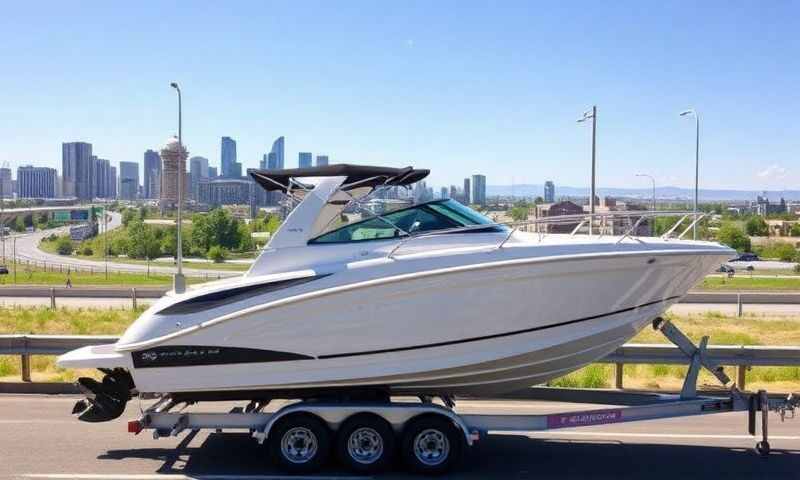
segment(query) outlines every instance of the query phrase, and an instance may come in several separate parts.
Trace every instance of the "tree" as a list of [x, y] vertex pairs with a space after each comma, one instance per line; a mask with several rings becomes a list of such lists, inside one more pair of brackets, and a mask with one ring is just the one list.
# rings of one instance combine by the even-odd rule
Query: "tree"
[[211, 247], [208, 251], [208, 256], [207, 254], [208, 259], [216, 263], [223, 263], [226, 257], [225, 250], [221, 247], [216, 245]]
[[752, 236], [768, 236], [769, 229], [767, 223], [762, 217], [758, 216], [754, 216], [746, 221], [745, 228], [747, 235]]
[[25, 230], [25, 224], [22, 218], [21, 217], [17, 217], [14, 223], [12, 228], [16, 231], [19, 232], [24, 232]]
[[797, 251], [793, 245], [786, 243], [782, 242], [774, 246], [774, 251], [773, 255], [779, 260], [785, 262], [790, 262], [794, 260], [797, 254]]
[[526, 221], [528, 217], [529, 212], [530, 208], [526, 205], [525, 206], [519, 205], [512, 208], [510, 212], [512, 218], [515, 222], [519, 222]]
[[241, 223], [238, 219], [232, 218], [230, 214], [225, 210], [220, 208], [212, 210], [207, 215], [195, 214], [192, 218], [192, 232], [191, 237], [192, 243], [197, 249], [207, 252], [211, 247], [216, 245], [226, 248], [230, 250], [238, 248], [242, 243], [241, 236], [242, 232], [239, 227]]
[[793, 224], [790, 231], [790, 235], [794, 237], [800, 236], [800, 223], [796, 223], [794, 224]]
[[56, 245], [56, 250], [59, 255], [71, 255], [73, 251], [73, 244], [68, 236], [62, 236], [58, 238]]
[[130, 222], [137, 217], [136, 212], [134, 209], [127, 208], [123, 210], [122, 215], [122, 224], [127, 227]]
[[750, 239], [742, 230], [732, 223], [724, 223], [720, 228], [717, 235], [718, 241], [740, 252], [746, 252], [751, 250], [751, 243]]

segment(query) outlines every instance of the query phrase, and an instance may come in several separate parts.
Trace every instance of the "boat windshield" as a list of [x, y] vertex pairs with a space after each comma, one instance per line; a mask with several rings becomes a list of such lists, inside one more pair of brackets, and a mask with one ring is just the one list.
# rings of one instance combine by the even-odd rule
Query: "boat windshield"
[[373, 217], [343, 226], [312, 239], [308, 243], [338, 243], [386, 239], [403, 237], [410, 234], [478, 225], [487, 225], [486, 229], [467, 230], [467, 232], [503, 231], [504, 227], [496, 225], [493, 221], [452, 199], [445, 199], [416, 205], [379, 216]]

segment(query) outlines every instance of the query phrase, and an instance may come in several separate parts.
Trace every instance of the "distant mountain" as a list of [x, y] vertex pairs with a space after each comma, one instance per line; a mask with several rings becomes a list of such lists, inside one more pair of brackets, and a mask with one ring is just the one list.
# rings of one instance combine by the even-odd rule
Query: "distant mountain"
[[[700, 201], [744, 201], [755, 200], [758, 195], [763, 195], [764, 191], [754, 190], [700, 189], [699, 193]], [[487, 196], [513, 196], [528, 197], [543, 196], [544, 185], [529, 184], [511, 185], [487, 185]], [[598, 196], [629, 197], [648, 199], [652, 197], [652, 188], [598, 188]], [[688, 200], [694, 197], [694, 189], [666, 186], [656, 188], [656, 196], [660, 199]], [[556, 197], [569, 196], [582, 196], [586, 197], [590, 194], [588, 187], [573, 187], [556, 185]], [[766, 191], [767, 197], [773, 201], [777, 201], [782, 197], [788, 200], [800, 200], [800, 190], [786, 190], [784, 191]]]

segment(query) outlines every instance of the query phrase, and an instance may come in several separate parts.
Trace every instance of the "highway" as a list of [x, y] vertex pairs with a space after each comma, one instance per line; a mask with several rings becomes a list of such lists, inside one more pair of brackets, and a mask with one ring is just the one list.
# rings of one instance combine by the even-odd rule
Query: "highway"
[[[496, 435], [483, 439], [466, 456], [462, 467], [446, 478], [459, 479], [508, 478], [525, 479], [617, 479], [640, 478], [656, 479], [717, 478], [798, 478], [800, 461], [800, 419], [783, 423], [773, 414], [770, 431], [773, 454], [766, 460], [759, 458], [752, 450], [755, 440], [746, 434], [746, 413], [734, 413], [554, 431]], [[127, 433], [124, 419], [135, 417], [138, 413], [136, 402], [132, 402], [121, 420], [98, 424], [81, 423], [69, 415], [75, 396], [0, 396], [0, 478], [103, 479], [134, 480], [171, 479], [283, 478], [267, 460], [266, 451], [245, 433], [200, 433], [155, 440], [146, 432], [137, 436]], [[461, 412], [504, 413], [544, 413], [587, 407], [582, 405], [521, 401], [461, 401], [457, 407]], [[355, 478], [333, 465], [313, 478]], [[418, 478], [397, 471], [384, 478]], [[231, 404], [220, 404], [218, 410], [229, 409]]]
[[[23, 261], [28, 260], [38, 262], [43, 262], [85, 269], [92, 268], [99, 271], [105, 269], [106, 263], [102, 261], [89, 260], [67, 256], [63, 256], [42, 251], [37, 247], [42, 239], [54, 233], [61, 234], [68, 232], [68, 228], [62, 227], [54, 229], [39, 231], [33, 233], [16, 235], [16, 257]], [[183, 268], [184, 274], [188, 276], [199, 276], [210, 275], [226, 277], [241, 275], [241, 272], [196, 268]], [[109, 270], [115, 271], [138, 272], [148, 272], [147, 265], [137, 264], [127, 264], [108, 262]], [[152, 273], [165, 274], [172, 274], [176, 272], [176, 268], [171, 266], [161, 266], [151, 265], [148, 270]], [[121, 226], [121, 214], [114, 212], [109, 212], [111, 218], [107, 229], [112, 230]], [[8, 236], [6, 240], [6, 255], [10, 257], [12, 236]]]

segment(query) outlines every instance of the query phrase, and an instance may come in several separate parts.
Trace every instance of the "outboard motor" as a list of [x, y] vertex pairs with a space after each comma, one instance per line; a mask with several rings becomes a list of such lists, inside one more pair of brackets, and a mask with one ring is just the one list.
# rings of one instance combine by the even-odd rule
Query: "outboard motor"
[[101, 382], [87, 377], [82, 377], [77, 380], [76, 387], [87, 397], [77, 402], [73, 408], [72, 413], [78, 415], [79, 420], [94, 423], [108, 421], [118, 418], [124, 412], [126, 404], [131, 398], [131, 391], [134, 387], [133, 380], [129, 372], [123, 369], [117, 368], [112, 370], [106, 369], [100, 369], [105, 375]]

